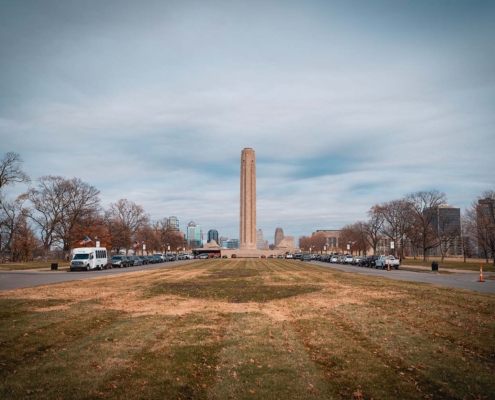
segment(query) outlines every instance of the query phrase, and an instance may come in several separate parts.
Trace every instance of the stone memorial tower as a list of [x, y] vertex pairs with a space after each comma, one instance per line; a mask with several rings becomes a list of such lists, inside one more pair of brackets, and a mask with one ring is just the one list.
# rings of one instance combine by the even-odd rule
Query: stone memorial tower
[[245, 148], [241, 154], [240, 188], [240, 250], [253, 250], [257, 249], [256, 242], [257, 237], [256, 232], [256, 172], [255, 153], [253, 149], [249, 148]]

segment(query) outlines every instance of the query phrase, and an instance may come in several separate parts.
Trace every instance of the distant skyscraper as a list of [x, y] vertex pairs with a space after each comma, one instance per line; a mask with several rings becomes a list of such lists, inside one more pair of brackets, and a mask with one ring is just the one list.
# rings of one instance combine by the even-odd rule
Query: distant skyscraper
[[[444, 204], [431, 208], [425, 209], [425, 215], [429, 215], [431, 219], [431, 225], [435, 232], [441, 239], [440, 245], [445, 249], [448, 254], [453, 255], [462, 255], [461, 240], [461, 235], [460, 208]], [[438, 247], [430, 250], [430, 255], [437, 256], [441, 255], [440, 248]]]
[[188, 243], [191, 248], [196, 247], [198, 248], [202, 246], [203, 234], [201, 229], [201, 225], [197, 225], [192, 221], [187, 225], [186, 238]]
[[239, 240], [237, 239], [228, 239], [230, 240], [222, 241], [221, 247], [229, 249], [238, 249], [239, 247]]
[[261, 229], [258, 229], [257, 232], [257, 242], [256, 240], [257, 245], [257, 249], [264, 250], [268, 249], [269, 247], [269, 245], [267, 241], [265, 241], [263, 233]]
[[277, 247], [284, 237], [284, 232], [282, 228], [278, 227], [275, 231], [274, 243], [275, 247]]
[[213, 229], [212, 229], [208, 231], [208, 238], [207, 242], [209, 243], [213, 240], [218, 244], [220, 245], [219, 240], [219, 235], [217, 230]]
[[168, 220], [168, 228], [175, 231], [179, 231], [179, 221], [176, 216], [170, 216]]
[[486, 197], [486, 198], [478, 200], [478, 204], [476, 207], [476, 225], [478, 241], [477, 245], [478, 247], [478, 256], [482, 258], [493, 257], [492, 251], [493, 247], [493, 233], [495, 230], [495, 198]]
[[245, 148], [241, 154], [240, 188], [240, 246], [241, 250], [249, 250], [256, 249], [256, 172], [255, 153], [253, 149], [249, 148]]

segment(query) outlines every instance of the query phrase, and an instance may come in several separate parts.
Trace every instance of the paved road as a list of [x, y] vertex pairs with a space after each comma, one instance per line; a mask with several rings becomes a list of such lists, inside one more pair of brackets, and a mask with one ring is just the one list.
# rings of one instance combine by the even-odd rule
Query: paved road
[[28, 287], [86, 279], [90, 278], [105, 277], [139, 271], [170, 267], [191, 261], [179, 261], [133, 267], [121, 269], [112, 269], [97, 271], [86, 271], [68, 272], [63, 270], [57, 271], [38, 271], [34, 270], [16, 271], [4, 271], [0, 272], [0, 291]]
[[[479, 272], [470, 272], [450, 274], [421, 273], [399, 269], [389, 271], [358, 267], [347, 265], [334, 264], [312, 261], [311, 264], [320, 265], [326, 267], [333, 268], [352, 273], [357, 273], [375, 276], [380, 276], [392, 279], [404, 280], [434, 284], [442, 286], [452, 287], [474, 291], [495, 294], [495, 280], [487, 280], [483, 283], [478, 282], [479, 276]], [[49, 271], [45, 272], [33, 271], [10, 271], [0, 272], [0, 290], [5, 290], [78, 280], [122, 274], [138, 271], [169, 267], [191, 262], [197, 262], [198, 260], [184, 261], [180, 261], [142, 266], [123, 269], [115, 269], [99, 271], [68, 272], [62, 271]]]
[[[312, 263], [319, 265], [353, 273], [357, 273], [383, 277], [400, 280], [428, 283], [437, 285], [457, 288], [474, 291], [495, 294], [495, 280], [485, 280], [485, 282], [478, 282], [479, 278], [479, 272], [475, 271], [464, 271], [461, 273], [443, 274], [431, 273], [424, 273], [400, 269], [398, 270], [393, 269], [390, 271], [378, 269], [353, 266], [349, 265], [333, 264], [322, 262], [312, 261]], [[483, 276], [488, 276], [488, 273]]]

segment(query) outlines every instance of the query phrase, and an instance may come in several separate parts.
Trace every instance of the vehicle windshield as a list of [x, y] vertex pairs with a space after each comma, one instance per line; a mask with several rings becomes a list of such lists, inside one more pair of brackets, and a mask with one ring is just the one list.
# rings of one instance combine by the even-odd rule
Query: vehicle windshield
[[122, 259], [122, 256], [115, 256], [113, 257], [111, 258], [113, 259]]
[[76, 260], [87, 259], [89, 258], [89, 254], [75, 254], [73, 259]]

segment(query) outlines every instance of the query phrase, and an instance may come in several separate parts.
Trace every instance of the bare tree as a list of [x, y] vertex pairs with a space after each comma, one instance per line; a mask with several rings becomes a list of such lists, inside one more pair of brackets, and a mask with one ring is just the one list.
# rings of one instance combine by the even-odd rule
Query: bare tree
[[427, 261], [428, 252], [429, 250], [438, 246], [439, 242], [432, 222], [437, 218], [437, 209], [439, 205], [447, 203], [447, 198], [445, 194], [433, 189], [432, 191], [420, 191], [407, 195], [405, 200], [410, 204], [412, 214], [411, 227], [418, 239], [419, 244], [423, 253], [423, 261]]
[[311, 237], [311, 245], [312, 251], [322, 253], [324, 249], [324, 248], [327, 244], [327, 239], [324, 234], [323, 232], [317, 232], [316, 234]]
[[[100, 206], [99, 191], [94, 187], [84, 182], [78, 178], [73, 178], [59, 183], [63, 186], [63, 204], [62, 215], [56, 227], [56, 232], [58, 237], [62, 242], [62, 248], [65, 256], [68, 255], [75, 242], [79, 241], [91, 231], [95, 218], [101, 210]], [[88, 230], [88, 232], [81, 236], [81, 231]]]
[[27, 213], [22, 212], [17, 219], [12, 245], [12, 261], [18, 261], [25, 262], [31, 260], [33, 257], [33, 252], [40, 246], [40, 242], [36, 236], [34, 231], [31, 227], [28, 220]]
[[142, 249], [142, 245], [145, 244], [146, 250], [147, 255], [149, 251], [154, 252], [160, 250], [161, 246], [161, 242], [155, 230], [152, 226], [148, 224], [142, 227], [138, 232], [136, 236], [136, 240], [140, 243]]
[[366, 228], [363, 222], [358, 222], [353, 224], [347, 225], [342, 228], [341, 235], [341, 240], [342, 244], [346, 247], [346, 252], [350, 252], [351, 254], [356, 251], [360, 254], [366, 252], [366, 249], [369, 247], [366, 238]]
[[303, 251], [308, 251], [311, 246], [310, 237], [306, 236], [303, 236], [299, 237], [299, 248]]
[[12, 261], [13, 257], [13, 245], [14, 237], [18, 228], [22, 218], [25, 218], [25, 213], [26, 211], [23, 206], [25, 200], [25, 196], [19, 196], [16, 200], [12, 201], [6, 200], [0, 203], [0, 262], [5, 262], [8, 253]]
[[[399, 200], [394, 200], [374, 207], [375, 212], [381, 214], [384, 222], [381, 231], [386, 238], [390, 239], [390, 241], [395, 243], [400, 242], [401, 258], [403, 258], [403, 242], [405, 237], [411, 226], [411, 212], [410, 203], [403, 199]], [[394, 257], [396, 254], [396, 248], [394, 245], [393, 251]]]
[[131, 243], [136, 234], [141, 228], [149, 223], [149, 218], [142, 207], [133, 202], [126, 199], [121, 199], [116, 203], [111, 203], [106, 215], [106, 220], [109, 225], [109, 229], [112, 240], [112, 246], [119, 249], [123, 248], [127, 249]]
[[364, 238], [372, 249], [374, 254], [376, 254], [379, 241], [382, 237], [381, 232], [384, 221], [383, 214], [379, 211], [378, 206], [373, 206], [368, 212], [368, 221], [363, 224], [362, 228], [365, 234]]
[[30, 211], [29, 215], [40, 234], [46, 254], [54, 242], [62, 242], [62, 248], [64, 255], [68, 255], [75, 242], [87, 235], [80, 236], [82, 231], [92, 229], [86, 225], [89, 221], [93, 221], [100, 209], [99, 191], [95, 188], [77, 178], [67, 179], [60, 176], [46, 176], [39, 178], [37, 188], [30, 189], [27, 195], [33, 207]]
[[0, 162], [0, 191], [4, 186], [8, 186], [17, 183], [29, 183], [30, 179], [28, 175], [23, 172], [21, 168], [22, 159], [18, 153], [9, 152], [8, 151]]
[[481, 251], [488, 262], [490, 255], [495, 266], [495, 191], [490, 190], [485, 192], [473, 202], [468, 210], [466, 210], [466, 218], [469, 222], [472, 231], [475, 236], [478, 243], [478, 247]]
[[468, 210], [466, 210], [464, 215], [461, 218], [461, 243], [462, 247], [463, 259], [464, 263], [466, 263], [466, 259], [473, 257], [474, 253], [474, 244], [476, 236], [475, 231], [476, 233], [475, 225], [471, 223], [469, 217], [467, 216]]
[[28, 215], [33, 222], [41, 240], [44, 251], [44, 257], [47, 262], [48, 253], [52, 244], [59, 240], [57, 233], [57, 226], [63, 219], [65, 212], [64, 208], [66, 207], [64, 198], [66, 187], [64, 178], [60, 176], [44, 176], [38, 179], [38, 184], [36, 188], [31, 188], [26, 195], [32, 206], [28, 211]]

